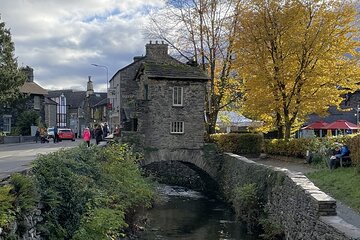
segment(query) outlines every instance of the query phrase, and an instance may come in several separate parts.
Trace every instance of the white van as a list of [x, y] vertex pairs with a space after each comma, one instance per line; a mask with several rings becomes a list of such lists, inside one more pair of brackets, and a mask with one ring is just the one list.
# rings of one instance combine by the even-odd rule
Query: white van
[[53, 128], [48, 128], [47, 130], [47, 134], [48, 138], [54, 138], [54, 128], [52, 127]]

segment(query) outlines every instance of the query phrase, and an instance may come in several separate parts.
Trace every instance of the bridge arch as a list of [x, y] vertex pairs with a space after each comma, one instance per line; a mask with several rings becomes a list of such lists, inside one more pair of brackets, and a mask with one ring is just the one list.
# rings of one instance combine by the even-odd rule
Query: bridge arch
[[193, 169], [198, 171], [200, 169], [205, 172], [215, 180], [217, 179], [218, 171], [217, 167], [214, 166], [213, 162], [206, 157], [203, 149], [161, 149], [154, 151], [149, 151], [145, 153], [144, 159], [141, 163], [140, 162], [141, 166], [145, 166], [149, 164], [154, 162], [169, 161], [179, 161], [179, 162], [192, 164], [198, 168], [193, 167]]
[[[170, 179], [169, 182], [162, 182], [169, 184], [173, 184], [173, 176], [176, 180], [182, 179], [178, 182], [186, 183], [180, 185], [203, 191], [210, 195], [218, 193], [218, 167], [213, 162], [217, 162], [219, 166], [219, 161], [210, 161], [213, 159], [208, 157], [209, 154], [203, 149], [163, 149], [145, 153], [144, 160], [139, 164], [145, 169], [153, 174], [155, 173], [159, 178], [164, 177]], [[192, 184], [188, 184], [190, 179], [194, 180], [193, 173], [195, 173], [199, 179], [193, 182], [195, 187], [193, 188]], [[201, 189], [197, 188], [199, 185], [203, 186]], [[184, 171], [190, 175], [184, 175]]]

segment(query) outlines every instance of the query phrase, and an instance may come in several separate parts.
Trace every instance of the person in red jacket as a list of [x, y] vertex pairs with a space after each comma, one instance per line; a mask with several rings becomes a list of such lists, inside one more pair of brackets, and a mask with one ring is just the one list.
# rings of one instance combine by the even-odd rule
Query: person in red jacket
[[87, 143], [87, 147], [90, 147], [91, 134], [89, 128], [85, 128], [83, 132], [83, 138], [86, 143]]

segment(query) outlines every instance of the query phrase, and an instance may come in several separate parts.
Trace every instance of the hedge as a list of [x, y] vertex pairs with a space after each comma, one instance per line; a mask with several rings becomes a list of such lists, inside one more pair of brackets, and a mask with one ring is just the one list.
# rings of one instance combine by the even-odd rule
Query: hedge
[[251, 155], [260, 155], [263, 145], [263, 137], [261, 134], [249, 133], [229, 133], [227, 134], [211, 134], [210, 138], [212, 142], [216, 143], [220, 150], [227, 152], [231, 152], [236, 154]]
[[332, 148], [334, 147], [334, 143], [338, 142], [346, 144], [349, 148], [351, 152], [351, 156], [353, 164], [360, 163], [360, 135], [348, 135], [344, 136], [319, 138], [303, 138], [291, 139], [287, 141], [280, 139], [264, 140], [264, 152], [268, 154], [285, 156], [303, 158], [306, 156], [306, 151], [308, 150], [316, 154], [320, 155], [324, 157], [328, 157]]
[[349, 148], [351, 152], [352, 163], [355, 165], [360, 165], [360, 134], [355, 134], [342, 136], [318, 138], [301, 138], [291, 139], [287, 141], [283, 139], [278, 139], [264, 140], [262, 134], [246, 133], [229, 133], [227, 134], [212, 134], [210, 137], [211, 142], [215, 142], [221, 151], [244, 155], [259, 155], [262, 151], [271, 155], [277, 155], [301, 158], [305, 158], [307, 150], [308, 150], [322, 158], [329, 156], [331, 150], [334, 146], [335, 141], [346, 144]]

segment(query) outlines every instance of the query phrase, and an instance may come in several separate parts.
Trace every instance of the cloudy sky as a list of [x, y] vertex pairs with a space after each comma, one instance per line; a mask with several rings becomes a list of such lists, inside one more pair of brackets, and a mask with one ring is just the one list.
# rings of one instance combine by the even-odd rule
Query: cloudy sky
[[18, 66], [31, 66], [34, 70], [35, 82], [47, 89], [68, 89], [85, 90], [88, 76], [92, 76], [95, 91], [106, 91], [106, 67], [93, 67], [92, 64], [107, 66], [109, 79], [121, 68], [132, 62], [133, 56], [145, 54], [145, 44], [151, 40], [146, 38], [143, 31], [147, 21], [147, 17], [150, 11], [154, 11], [163, 4], [163, 0], [1, 0], [0, 9], [1, 19], [11, 31], [13, 41], [15, 45], [15, 55], [18, 59]]

